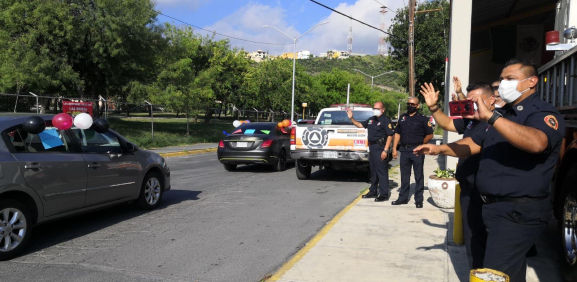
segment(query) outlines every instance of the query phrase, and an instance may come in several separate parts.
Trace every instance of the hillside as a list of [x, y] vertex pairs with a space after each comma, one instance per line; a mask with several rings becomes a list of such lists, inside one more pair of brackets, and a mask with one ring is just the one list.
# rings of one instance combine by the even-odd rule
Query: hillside
[[[305, 68], [307, 72], [313, 75], [323, 72], [329, 72], [334, 68], [347, 71], [354, 73], [361, 74], [352, 69], [357, 69], [369, 75], [377, 75], [387, 71], [391, 70], [387, 61], [387, 58], [380, 56], [366, 56], [362, 57], [353, 57], [346, 59], [338, 59], [316, 58], [305, 60], [297, 60], [297, 64]], [[403, 79], [406, 79], [406, 75], [402, 73], [397, 72], [389, 74], [386, 74], [380, 77], [374, 79], [374, 85], [379, 88], [396, 91], [405, 92], [404, 88], [400, 86]], [[371, 83], [371, 77], [364, 76], [369, 84]]]

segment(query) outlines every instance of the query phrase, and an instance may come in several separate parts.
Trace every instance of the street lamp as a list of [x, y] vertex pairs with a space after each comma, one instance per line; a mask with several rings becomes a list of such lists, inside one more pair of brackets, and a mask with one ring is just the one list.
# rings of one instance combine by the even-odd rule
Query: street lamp
[[294, 121], [294, 109], [295, 87], [295, 81], [296, 59], [296, 43], [298, 39], [299, 39], [317, 27], [321, 25], [329, 23], [328, 21], [317, 24], [313, 27], [301, 35], [297, 37], [292, 37], [281, 31], [275, 27], [267, 25], [263, 26], [263, 28], [272, 28], [276, 30], [280, 33], [292, 39], [293, 41], [293, 70], [292, 87], [292, 91], [291, 112], [291, 121]]
[[369, 75], [359, 70], [355, 69], [353, 69], [353, 70], [361, 73], [371, 78], [371, 93], [373, 89], [374, 78], [376, 78], [383, 75], [394, 72], [395, 71], [390, 71], [374, 76]]

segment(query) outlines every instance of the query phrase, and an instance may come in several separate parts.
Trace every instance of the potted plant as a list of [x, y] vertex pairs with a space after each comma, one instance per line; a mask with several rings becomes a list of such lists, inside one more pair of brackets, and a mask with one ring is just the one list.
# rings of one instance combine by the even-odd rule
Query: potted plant
[[434, 171], [434, 175], [429, 176], [428, 187], [430, 193], [434, 203], [441, 208], [454, 208], [455, 202], [455, 185], [456, 187], [455, 171], [450, 169], [442, 170], [438, 168]]

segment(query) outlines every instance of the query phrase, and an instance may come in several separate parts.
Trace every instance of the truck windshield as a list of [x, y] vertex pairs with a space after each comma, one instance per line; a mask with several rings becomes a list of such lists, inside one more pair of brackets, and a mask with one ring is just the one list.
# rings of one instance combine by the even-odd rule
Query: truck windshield
[[[322, 113], [318, 120], [318, 124], [325, 125], [352, 125], [352, 123], [348, 117], [346, 111], [342, 110], [343, 111], [326, 111]], [[365, 121], [373, 115], [371, 111], [354, 111], [353, 109], [353, 114], [355, 119], [360, 122]]]

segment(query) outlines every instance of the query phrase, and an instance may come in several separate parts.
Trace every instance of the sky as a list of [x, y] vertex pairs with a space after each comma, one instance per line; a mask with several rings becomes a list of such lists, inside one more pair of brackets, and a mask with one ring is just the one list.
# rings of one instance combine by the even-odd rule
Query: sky
[[[317, 24], [327, 21], [330, 22], [316, 28], [298, 40], [296, 50], [309, 50], [314, 55], [331, 50], [346, 51], [348, 30], [351, 23], [350, 19], [331, 11], [308, 0], [156, 0], [158, 10], [164, 14], [178, 19], [187, 23], [224, 34], [261, 43], [253, 43], [234, 39], [230, 39], [230, 43], [234, 47], [242, 48], [250, 52], [258, 50], [268, 51], [272, 55], [279, 55], [283, 53], [293, 51], [293, 40], [271, 28], [263, 28], [264, 24], [273, 26], [292, 37], [297, 37]], [[317, 1], [338, 11], [351, 16], [378, 28], [380, 24], [380, 4], [373, 0], [317, 0]], [[377, 54], [379, 31], [353, 21], [353, 53]], [[384, 5], [395, 11], [404, 6], [404, 0], [378, 0]], [[178, 25], [182, 24], [160, 14], [157, 20]], [[386, 31], [395, 13], [388, 10], [385, 17]], [[207, 35], [204, 31], [195, 28], [196, 33]], [[287, 44], [285, 45], [272, 45], [264, 43]], [[216, 40], [226, 38], [217, 35]]]

